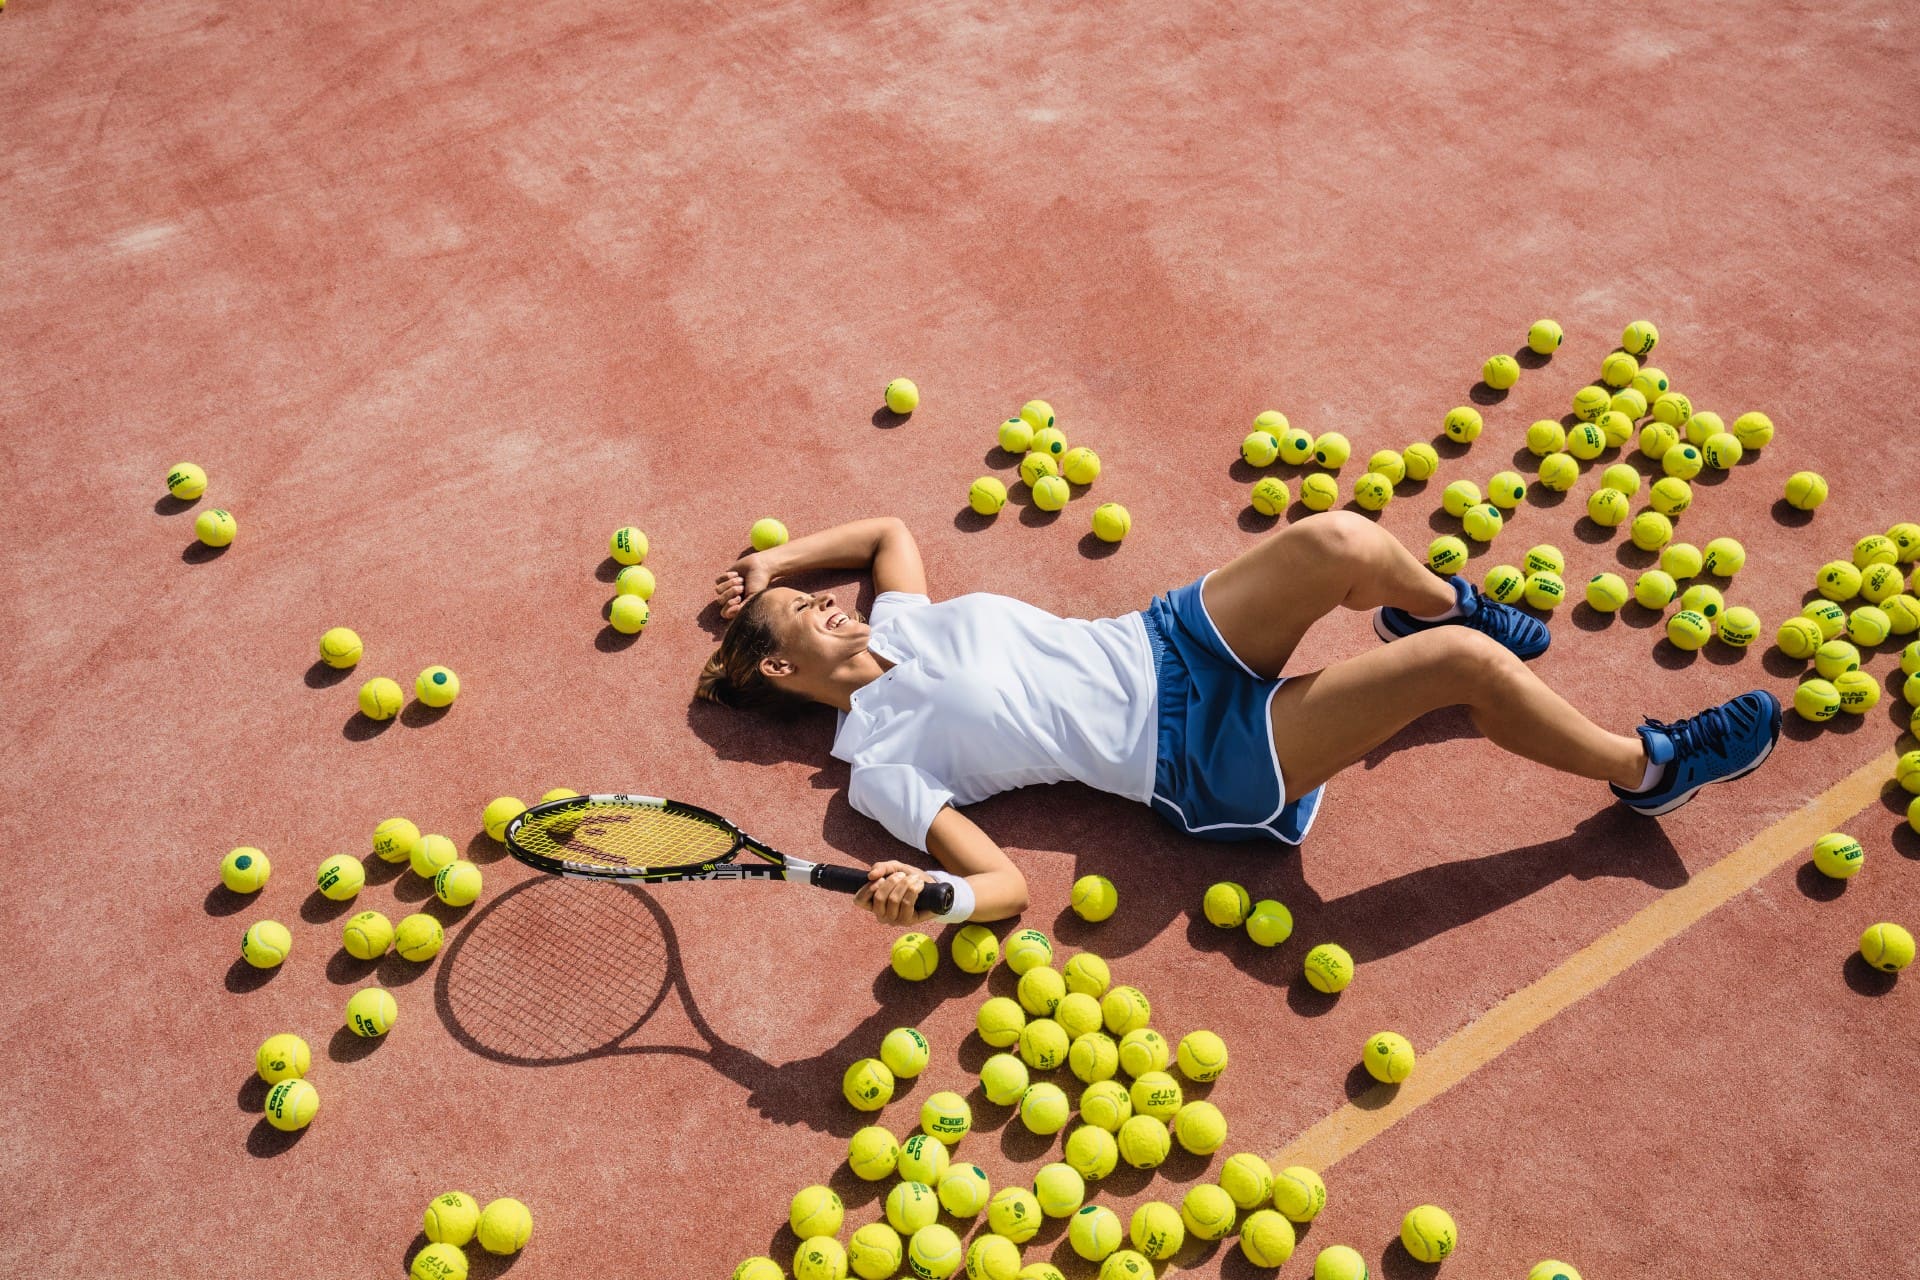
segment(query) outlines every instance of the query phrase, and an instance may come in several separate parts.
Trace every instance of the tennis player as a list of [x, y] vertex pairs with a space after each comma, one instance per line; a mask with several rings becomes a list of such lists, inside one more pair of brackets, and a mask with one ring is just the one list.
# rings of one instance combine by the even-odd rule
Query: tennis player
[[[1302, 842], [1320, 808], [1325, 783], [1417, 718], [1442, 706], [1464, 706], [1477, 730], [1497, 747], [1559, 771], [1609, 783], [1619, 801], [1645, 816], [1671, 813], [1708, 784], [1742, 777], [1766, 760], [1780, 733], [1780, 703], [1760, 689], [1671, 723], [1648, 719], [1629, 736], [1607, 731], [1580, 713], [1524, 664], [1548, 649], [1549, 631], [1538, 619], [1486, 598], [1462, 577], [1437, 577], [1388, 533], [1355, 513], [1323, 512], [1286, 527], [1218, 569], [1153, 600], [1146, 610], [1098, 620], [1063, 619], [1015, 598], [979, 593], [931, 603], [921, 557], [909, 529], [897, 518], [856, 520], [738, 560], [716, 578], [715, 592], [729, 628], [698, 679], [697, 695], [731, 707], [786, 711], [819, 702], [839, 710], [831, 753], [850, 764], [849, 803], [906, 844], [933, 855], [943, 870], [884, 860], [857, 899], [891, 925], [916, 921], [913, 900], [930, 876], [956, 884], [953, 919], [1001, 919], [1023, 911], [1028, 895], [1021, 871], [959, 807], [1018, 786], [1073, 780], [1145, 803], [1174, 827], [1202, 839]], [[1382, 646], [1299, 676], [1279, 675], [1309, 626], [1335, 609], [1372, 610]], [[825, 594], [773, 585], [798, 570], [870, 568], [876, 593], [870, 622]]]

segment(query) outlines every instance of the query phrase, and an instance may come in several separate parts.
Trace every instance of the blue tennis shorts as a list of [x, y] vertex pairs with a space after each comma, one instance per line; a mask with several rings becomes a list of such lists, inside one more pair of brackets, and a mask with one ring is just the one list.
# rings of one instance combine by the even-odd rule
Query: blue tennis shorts
[[1207, 613], [1202, 597], [1204, 577], [1155, 599], [1142, 615], [1157, 671], [1158, 749], [1152, 809], [1173, 826], [1197, 838], [1226, 841], [1266, 838], [1296, 845], [1303, 840], [1317, 813], [1324, 787], [1287, 804], [1285, 786], [1273, 745], [1269, 712], [1272, 695], [1285, 680], [1259, 677], [1227, 646]]

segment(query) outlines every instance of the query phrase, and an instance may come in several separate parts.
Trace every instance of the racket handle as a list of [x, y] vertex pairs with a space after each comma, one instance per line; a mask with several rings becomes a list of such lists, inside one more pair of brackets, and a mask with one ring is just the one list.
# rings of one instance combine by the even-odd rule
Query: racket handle
[[[812, 882], [818, 887], [849, 894], [855, 893], [869, 884], [867, 871], [852, 868], [822, 864], [814, 866], [811, 876]], [[936, 881], [926, 885], [917, 896], [915, 905], [917, 910], [943, 916], [953, 908], [954, 890], [950, 883]]]

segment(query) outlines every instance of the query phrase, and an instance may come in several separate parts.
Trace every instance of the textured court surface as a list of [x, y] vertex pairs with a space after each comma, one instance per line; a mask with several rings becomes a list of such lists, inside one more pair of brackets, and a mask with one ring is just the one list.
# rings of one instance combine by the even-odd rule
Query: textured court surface
[[[1661, 366], [1704, 408], [1772, 412], [1780, 441], [1698, 498], [1683, 537], [1740, 536], [1753, 557], [1734, 594], [1774, 628], [1828, 557], [1918, 508], [1909, 449], [1915, 15], [1889, 2], [1812, 11], [1616, 5], [1594, 24], [1556, 6], [790, 4], [285, 6], [14, 1], [0, 18], [0, 172], [6, 588], [12, 1030], [0, 1048], [10, 1273], [403, 1275], [425, 1200], [448, 1187], [527, 1200], [537, 1227], [515, 1275], [720, 1275], [750, 1252], [790, 1259], [786, 1197], [833, 1176], [864, 1223], [878, 1196], [846, 1182], [839, 1070], [899, 1023], [927, 1029], [936, 1064], [883, 1118], [898, 1131], [933, 1088], [968, 1086], [975, 984], [950, 970], [915, 988], [885, 973], [885, 932], [794, 889], [662, 892], [685, 984], [634, 1038], [641, 1049], [543, 1069], [487, 1059], [451, 1033], [461, 932], [526, 876], [478, 831], [493, 794], [638, 787], [714, 805], [778, 844], [863, 861], [892, 850], [843, 800], [826, 717], [775, 729], [687, 703], [718, 627], [705, 588], [762, 513], [805, 532], [857, 514], [900, 513], [922, 540], [936, 594], [1006, 591], [1063, 613], [1120, 613], [1248, 548], [1273, 525], [1250, 515], [1234, 444], [1262, 407], [1373, 450], [1423, 439], [1539, 314], [1566, 324], [1563, 353], [1485, 411], [1487, 434], [1382, 517], [1410, 545], [1434, 536], [1440, 484], [1506, 467], [1531, 419], [1561, 414], [1630, 318], [1658, 322]], [[1385, 1026], [1437, 1047], [1805, 806], [1867, 842], [1869, 869], [1836, 896], [1789, 859], [1325, 1171], [1334, 1199], [1303, 1247], [1352, 1242], [1387, 1276], [1427, 1274], [1389, 1242], [1407, 1206], [1448, 1205], [1467, 1241], [1445, 1274], [1510, 1277], [1553, 1255], [1593, 1276], [1891, 1274], [1908, 1253], [1909, 1136], [1920, 1123], [1913, 992], [1842, 964], [1865, 923], [1920, 917], [1920, 847], [1870, 783], [1840, 786], [1904, 739], [1889, 705], [1821, 732], [1793, 723], [1771, 767], [1656, 826], [1606, 806], [1603, 793], [1497, 757], [1444, 713], [1342, 779], [1301, 855], [1185, 843], [1144, 810], [1070, 787], [997, 798], [975, 814], [1029, 872], [1032, 924], [1102, 953], [1154, 998], [1159, 1026], [1222, 1032], [1236, 1064], [1213, 1090], [1240, 1150], [1278, 1151], [1348, 1103], [1360, 1041]], [[313, 866], [399, 812], [471, 849], [489, 880], [433, 968], [341, 963], [337, 908], [307, 894]], [[1676, 654], [1644, 611], [1603, 620], [1565, 608], [1543, 668], [1577, 702], [1621, 726], [1763, 685], [1787, 696], [1798, 668], [1761, 649]], [[962, 509], [1001, 418], [1039, 394], [1107, 465], [1092, 497], [1127, 503], [1136, 531], [1111, 555], [1086, 538], [1087, 496], [1056, 519], [1016, 504], [987, 527]], [[280, 1029], [314, 1043], [321, 1117], [294, 1143], [262, 1125], [250, 1051]], [[1576, 515], [1591, 478], [1558, 506], [1529, 505], [1489, 555], [1557, 542], [1575, 580], [1635, 559]], [[606, 532], [631, 521], [653, 535], [654, 623], [632, 644], [604, 628]], [[372, 732], [349, 714], [359, 675], [410, 676], [432, 661], [460, 671], [461, 703]], [[1193, 919], [1203, 886], [1229, 875], [1292, 906], [1297, 940], [1270, 954]], [[183, 457], [205, 464], [241, 538], [205, 556], [160, 480]], [[999, 1184], [1033, 1167], [1040, 1145], [989, 1108], [962, 1150]], [[377, 979], [399, 996], [400, 1024], [372, 1051], [336, 1029], [347, 992]], [[1323, 938], [1354, 950], [1361, 976], [1336, 1005], [1300, 991], [1299, 954]], [[294, 958], [264, 982], [235, 961], [240, 930], [262, 914], [294, 926]], [[1059, 919], [1073, 875], [1093, 869], [1120, 885], [1122, 914], [1096, 929]], [[240, 842], [267, 849], [277, 875], [257, 903], [217, 890], [217, 858]], [[312, 669], [314, 637], [336, 623], [360, 630], [369, 656], [345, 684]], [[1821, 468], [1836, 496], [1809, 524], [1774, 510], [1786, 474]], [[1184, 1188], [1201, 1164], [1176, 1158], [1159, 1179], [1119, 1175], [1099, 1194], [1118, 1208]], [[1335, 617], [1307, 640], [1301, 668], [1373, 643], [1363, 618]], [[413, 910], [426, 884], [374, 864], [361, 906]], [[925, 405], [903, 425], [874, 412], [891, 375], [915, 377]], [[1237, 1252], [1187, 1248], [1176, 1269], [1247, 1277]], [[1055, 1227], [1025, 1257], [1070, 1259]]]

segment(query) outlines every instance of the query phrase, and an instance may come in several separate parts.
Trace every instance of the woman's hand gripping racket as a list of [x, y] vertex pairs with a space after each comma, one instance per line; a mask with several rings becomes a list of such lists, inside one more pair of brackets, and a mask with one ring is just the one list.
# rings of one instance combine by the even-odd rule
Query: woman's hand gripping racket
[[[569, 877], [639, 883], [696, 880], [782, 879], [853, 895], [870, 883], [867, 871], [813, 862], [786, 855], [750, 837], [716, 813], [681, 802], [639, 795], [599, 794], [564, 798], [534, 806], [513, 820], [506, 831], [506, 844], [513, 857], [541, 870]], [[941, 916], [952, 910], [955, 889], [950, 882], [927, 884], [917, 896], [915, 909]], [[758, 861], [735, 861], [742, 852], [754, 854]]]

